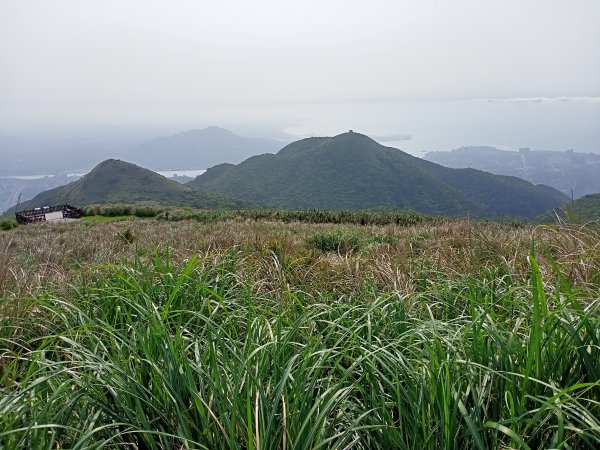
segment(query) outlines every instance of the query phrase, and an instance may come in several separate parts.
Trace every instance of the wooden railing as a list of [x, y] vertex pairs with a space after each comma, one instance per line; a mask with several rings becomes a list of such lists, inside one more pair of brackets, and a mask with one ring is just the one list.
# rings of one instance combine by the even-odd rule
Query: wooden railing
[[16, 219], [19, 223], [24, 224], [29, 223], [42, 222], [46, 221], [46, 214], [61, 211], [63, 218], [78, 218], [82, 217], [82, 211], [78, 208], [68, 204], [61, 205], [49, 206], [21, 211], [15, 213]]

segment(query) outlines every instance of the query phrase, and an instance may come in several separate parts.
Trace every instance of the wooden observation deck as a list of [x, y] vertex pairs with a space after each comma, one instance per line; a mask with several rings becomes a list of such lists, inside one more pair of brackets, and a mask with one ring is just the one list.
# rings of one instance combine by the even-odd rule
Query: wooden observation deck
[[62, 204], [64, 205], [48, 206], [22, 211], [14, 213], [19, 224], [23, 224], [41, 222], [45, 222], [48, 220], [47, 215], [54, 213], [62, 213], [62, 219], [78, 219], [82, 217], [82, 210], [69, 204]]

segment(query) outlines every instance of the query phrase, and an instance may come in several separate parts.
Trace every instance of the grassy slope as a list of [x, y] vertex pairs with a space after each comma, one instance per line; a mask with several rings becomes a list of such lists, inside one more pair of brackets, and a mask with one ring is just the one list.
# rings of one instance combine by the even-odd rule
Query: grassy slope
[[380, 206], [395, 206], [409, 208], [426, 213], [458, 215], [470, 213], [476, 216], [512, 216], [531, 217], [564, 201], [566, 197], [556, 191], [534, 186], [516, 178], [495, 176], [479, 171], [448, 169], [416, 158], [395, 149], [383, 147], [367, 137], [356, 133], [348, 133], [332, 138], [310, 138], [290, 144], [276, 155], [255, 156], [236, 166], [228, 165], [210, 169], [188, 185], [240, 199], [257, 202], [277, 207], [298, 208], [362, 209]]
[[[171, 223], [141, 220], [124, 223], [25, 226], [0, 235], [0, 293], [0, 345], [3, 369], [0, 373], [0, 448], [88, 448], [102, 444], [162, 448], [423, 448], [594, 448], [600, 444], [600, 346], [598, 229], [585, 227], [527, 228], [465, 222], [428, 224], [416, 227], [368, 227], [250, 222], [215, 223], [200, 227], [191, 222]], [[331, 234], [357, 244], [327, 252], [314, 246]], [[537, 258], [527, 261], [532, 233], [536, 236]], [[14, 269], [4, 279], [3, 264]]]

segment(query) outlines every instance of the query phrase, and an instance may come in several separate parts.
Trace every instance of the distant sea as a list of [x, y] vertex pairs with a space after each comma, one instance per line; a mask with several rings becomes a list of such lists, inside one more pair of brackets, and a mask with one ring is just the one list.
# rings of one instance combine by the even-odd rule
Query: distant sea
[[[76, 130], [68, 131], [68, 127], [49, 128], [46, 132], [62, 137], [58, 130], [63, 129], [65, 135], [73, 138], [69, 145], [89, 145], [87, 134], [117, 149], [125, 149], [160, 135], [168, 135], [216, 124], [244, 136], [278, 138], [282, 147], [288, 142], [310, 136], [331, 136], [351, 130], [372, 136], [382, 144], [400, 149], [419, 157], [430, 151], [444, 151], [466, 146], [491, 146], [512, 151], [524, 147], [539, 150], [589, 152], [600, 153], [600, 97], [567, 97], [545, 98], [533, 98], [409, 101], [333, 101], [235, 106], [204, 106], [191, 109], [168, 110], [157, 117], [148, 118], [149, 124], [143, 125], [125, 122], [114, 136], [100, 128], [90, 127], [83, 138]], [[175, 174], [194, 177], [203, 172], [190, 166], [187, 170], [166, 170], [158, 172], [168, 177]], [[32, 169], [31, 175], [20, 169], [16, 176], [25, 179], [43, 178]], [[41, 131], [40, 138], [34, 142], [43, 152], [45, 139]], [[70, 169], [75, 176], [82, 176], [87, 171]], [[27, 136], [15, 135], [14, 140], [25, 139], [25, 146]], [[60, 146], [61, 141], [54, 137], [50, 142]], [[166, 112], [171, 117], [166, 123], [164, 118]], [[4, 146], [10, 148], [11, 137]], [[4, 157], [0, 145], [0, 160]]]
[[[194, 178], [199, 175], [200, 175], [206, 171], [205, 169], [195, 169], [191, 170], [156, 170], [155, 172], [167, 178], [171, 178], [175, 176], [184, 176]], [[82, 171], [82, 172], [67, 174], [70, 177], [82, 177], [88, 173], [88, 171]]]
[[[194, 169], [192, 170], [156, 170], [155, 172], [167, 178], [171, 178], [177, 176], [183, 176], [193, 178], [202, 174], [207, 171], [204, 169]], [[82, 177], [88, 173], [84, 171], [83, 172], [68, 174], [68, 176]]]
[[183, 176], [193, 178], [202, 174], [207, 171], [204, 169], [199, 169], [197, 170], [177, 170], [159, 171], [155, 171], [159, 174], [168, 178], [171, 178], [175, 176]]
[[[191, 170], [156, 170], [155, 172], [167, 178], [171, 178], [175, 176], [184, 176], [194, 178], [199, 175], [200, 175], [206, 171], [205, 169], [195, 169]], [[67, 175], [70, 176], [82, 177], [89, 172], [80, 172]]]
[[[51, 178], [56, 176], [53, 174], [48, 174], [46, 175], [18, 175], [4, 176], [0, 176], [0, 179], [10, 179], [29, 180], [39, 180], [44, 178], [49, 177]], [[72, 176], [74, 175], [70, 175], [68, 176]]]
[[[177, 176], [183, 176], [193, 178], [202, 174], [207, 170], [204, 169], [196, 169], [192, 170], [174, 170], [154, 171], [167, 178], [171, 178]], [[45, 175], [22, 175], [0, 176], [0, 179], [8, 179], [31, 180], [40, 180], [47, 177], [52, 178], [57, 175], [51, 174]], [[67, 177], [80, 178], [86, 175], [90, 171], [81, 171], [76, 173], [70, 173], [66, 174]]]

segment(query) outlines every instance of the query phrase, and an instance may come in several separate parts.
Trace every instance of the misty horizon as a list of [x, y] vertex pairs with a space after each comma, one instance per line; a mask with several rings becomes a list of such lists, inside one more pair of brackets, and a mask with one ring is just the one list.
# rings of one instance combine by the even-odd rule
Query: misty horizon
[[81, 2], [72, 0], [42, 1], [5, 1], [0, 21], [0, 137], [45, 136], [119, 135], [141, 140], [216, 124], [244, 135], [280, 138], [335, 134], [351, 128], [379, 136], [410, 135], [399, 148], [415, 154], [436, 150], [448, 150], [461, 145], [494, 145], [513, 148], [525, 146], [558, 150], [599, 151], [600, 95], [600, 3], [590, 0], [575, 0], [567, 5], [539, 0], [487, 4], [466, 0], [441, 3], [379, 0], [374, 2], [343, 1], [284, 3], [268, 0], [253, 2], [227, 1], [216, 4], [181, 1]]
[[[147, 161], [135, 153], [135, 148], [147, 146], [160, 136], [169, 137], [215, 125], [244, 137], [270, 140], [228, 158], [202, 144], [207, 156], [202, 164], [155, 157], [150, 169], [201, 169], [261, 153], [274, 153], [292, 141], [311, 136], [333, 136], [353, 129], [382, 143], [422, 158], [426, 153], [472, 146], [490, 146], [506, 150], [530, 149], [600, 153], [600, 60], [594, 56], [600, 53], [600, 2], [576, 0], [567, 5], [539, 0], [487, 4], [466, 0], [441, 3], [379, 0], [369, 3], [336, 0], [287, 3], [265, 0], [249, 3], [232, 0], [216, 3], [159, 0], [91, 3], [74, 0], [5, 1], [0, 20], [0, 157], [4, 162], [0, 175], [58, 174], [90, 169], [105, 158], [120, 158], [144, 165]], [[175, 155], [180, 148], [156, 151]]]

